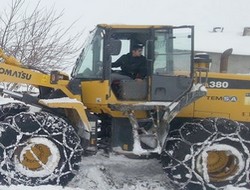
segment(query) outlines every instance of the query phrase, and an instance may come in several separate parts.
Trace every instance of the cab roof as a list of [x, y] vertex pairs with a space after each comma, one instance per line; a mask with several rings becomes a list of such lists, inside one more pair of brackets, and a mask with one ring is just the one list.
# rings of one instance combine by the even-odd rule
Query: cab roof
[[168, 25], [134, 25], [118, 24], [98, 24], [97, 27], [109, 29], [145, 29], [154, 28], [158, 29], [163, 28], [169, 28], [174, 26]]

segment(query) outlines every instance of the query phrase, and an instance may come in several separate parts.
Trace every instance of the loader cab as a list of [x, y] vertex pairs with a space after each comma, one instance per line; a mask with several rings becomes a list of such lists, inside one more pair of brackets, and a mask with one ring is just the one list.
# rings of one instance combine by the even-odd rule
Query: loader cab
[[[98, 25], [94, 31], [92, 31], [89, 41], [78, 58], [72, 73], [72, 78], [77, 79], [81, 81], [82, 88], [88, 88], [88, 92], [82, 92], [84, 99], [88, 102], [105, 101], [117, 99], [119, 101], [173, 101], [182, 95], [191, 88], [193, 79], [193, 26], [174, 27], [170, 26], [143, 26], [139, 25], [135, 26], [129, 25]], [[137, 81], [130, 79], [113, 80], [112, 75], [120, 70], [120, 68], [111, 68], [112, 63], [116, 61], [121, 56], [130, 52], [132, 47], [136, 43], [144, 44], [143, 53], [147, 61], [147, 75], [143, 81]], [[92, 97], [96, 95], [97, 97]]]

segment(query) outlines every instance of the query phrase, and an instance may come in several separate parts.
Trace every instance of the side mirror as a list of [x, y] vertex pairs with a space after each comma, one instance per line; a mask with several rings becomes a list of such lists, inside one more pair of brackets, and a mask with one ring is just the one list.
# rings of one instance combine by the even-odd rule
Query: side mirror
[[107, 48], [108, 49], [108, 53], [111, 55], [119, 55], [121, 50], [121, 44], [122, 44], [120, 40], [114, 39], [110, 39], [110, 41]]

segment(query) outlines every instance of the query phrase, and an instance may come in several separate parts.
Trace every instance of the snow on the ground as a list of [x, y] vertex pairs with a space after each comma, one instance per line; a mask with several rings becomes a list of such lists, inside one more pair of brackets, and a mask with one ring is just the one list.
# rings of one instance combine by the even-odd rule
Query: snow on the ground
[[110, 154], [109, 158], [100, 154], [92, 156], [83, 158], [81, 165], [79, 174], [73, 180], [68, 186], [77, 188], [79, 187], [84, 188], [87, 190], [92, 190], [96, 189], [101, 190], [112, 190], [116, 189], [125, 190], [145, 190], [152, 189], [162, 190], [166, 189], [166, 187], [170, 190], [172, 189], [170, 185], [167, 182], [166, 176], [164, 174], [161, 165], [160, 160], [156, 159], [131, 159], [121, 155]]
[[161, 165], [160, 160], [155, 158], [145, 159], [131, 159], [126, 157], [122, 155], [116, 155], [111, 153], [109, 157], [108, 157], [100, 152], [98, 154], [93, 156], [83, 157], [80, 167], [79, 173], [75, 177], [68, 185], [64, 188], [57, 186], [48, 185], [44, 186], [29, 187], [20, 185], [18, 186], [12, 186], [8, 187], [4, 186], [0, 186], [0, 190], [45, 190], [43, 189], [50, 190], [163, 190], [167, 189], [170, 190], [174, 190], [168, 182], [163, 172]]
[[[98, 154], [93, 156], [83, 157], [80, 167], [79, 173], [75, 177], [66, 187], [47, 185], [32, 187], [22, 186], [24, 185], [5, 187], [7, 186], [0, 186], [0, 190], [67, 190], [175, 190], [168, 182], [162, 170], [160, 160], [155, 158], [147, 159], [131, 159], [126, 157], [122, 155], [118, 155], [112, 154], [108, 157], [100, 152]], [[248, 190], [244, 188], [237, 188], [232, 186], [228, 186], [225, 190]]]

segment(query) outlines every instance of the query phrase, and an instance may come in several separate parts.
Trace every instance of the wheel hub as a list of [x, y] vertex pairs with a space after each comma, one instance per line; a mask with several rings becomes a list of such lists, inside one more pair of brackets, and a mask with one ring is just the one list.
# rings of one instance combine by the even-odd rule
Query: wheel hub
[[227, 156], [225, 151], [209, 151], [208, 154], [207, 160], [207, 164], [208, 172], [211, 173], [218, 171], [224, 168], [226, 165], [229, 159], [228, 156]]
[[36, 170], [42, 167], [42, 165], [46, 165], [46, 164], [48, 161], [48, 159], [51, 154], [49, 147], [43, 144], [35, 144], [31, 149], [26, 151], [23, 155], [22, 165], [26, 167], [31, 170]]
[[46, 138], [42, 137], [37, 137], [29, 139], [25, 145], [21, 145], [17, 147], [14, 153], [14, 161], [16, 169], [21, 173], [27, 176], [32, 177], [42, 177], [50, 175], [54, 172], [55, 168], [57, 167], [61, 157], [60, 152], [57, 146], [50, 140]]
[[[237, 149], [228, 145], [213, 145], [205, 150], [198, 156], [196, 166], [197, 171], [203, 176], [206, 181], [215, 182], [221, 182], [232, 179], [233, 178], [244, 168], [241, 167], [244, 166], [244, 162], [240, 153]], [[242, 166], [240, 166], [240, 162], [241, 164]]]
[[209, 152], [208, 153], [207, 164], [209, 179], [210, 177], [210, 181], [213, 181], [218, 182], [226, 180], [229, 177], [235, 175], [239, 167], [238, 168], [238, 164], [237, 157], [234, 155], [227, 155], [227, 152], [225, 151], [211, 151]]

